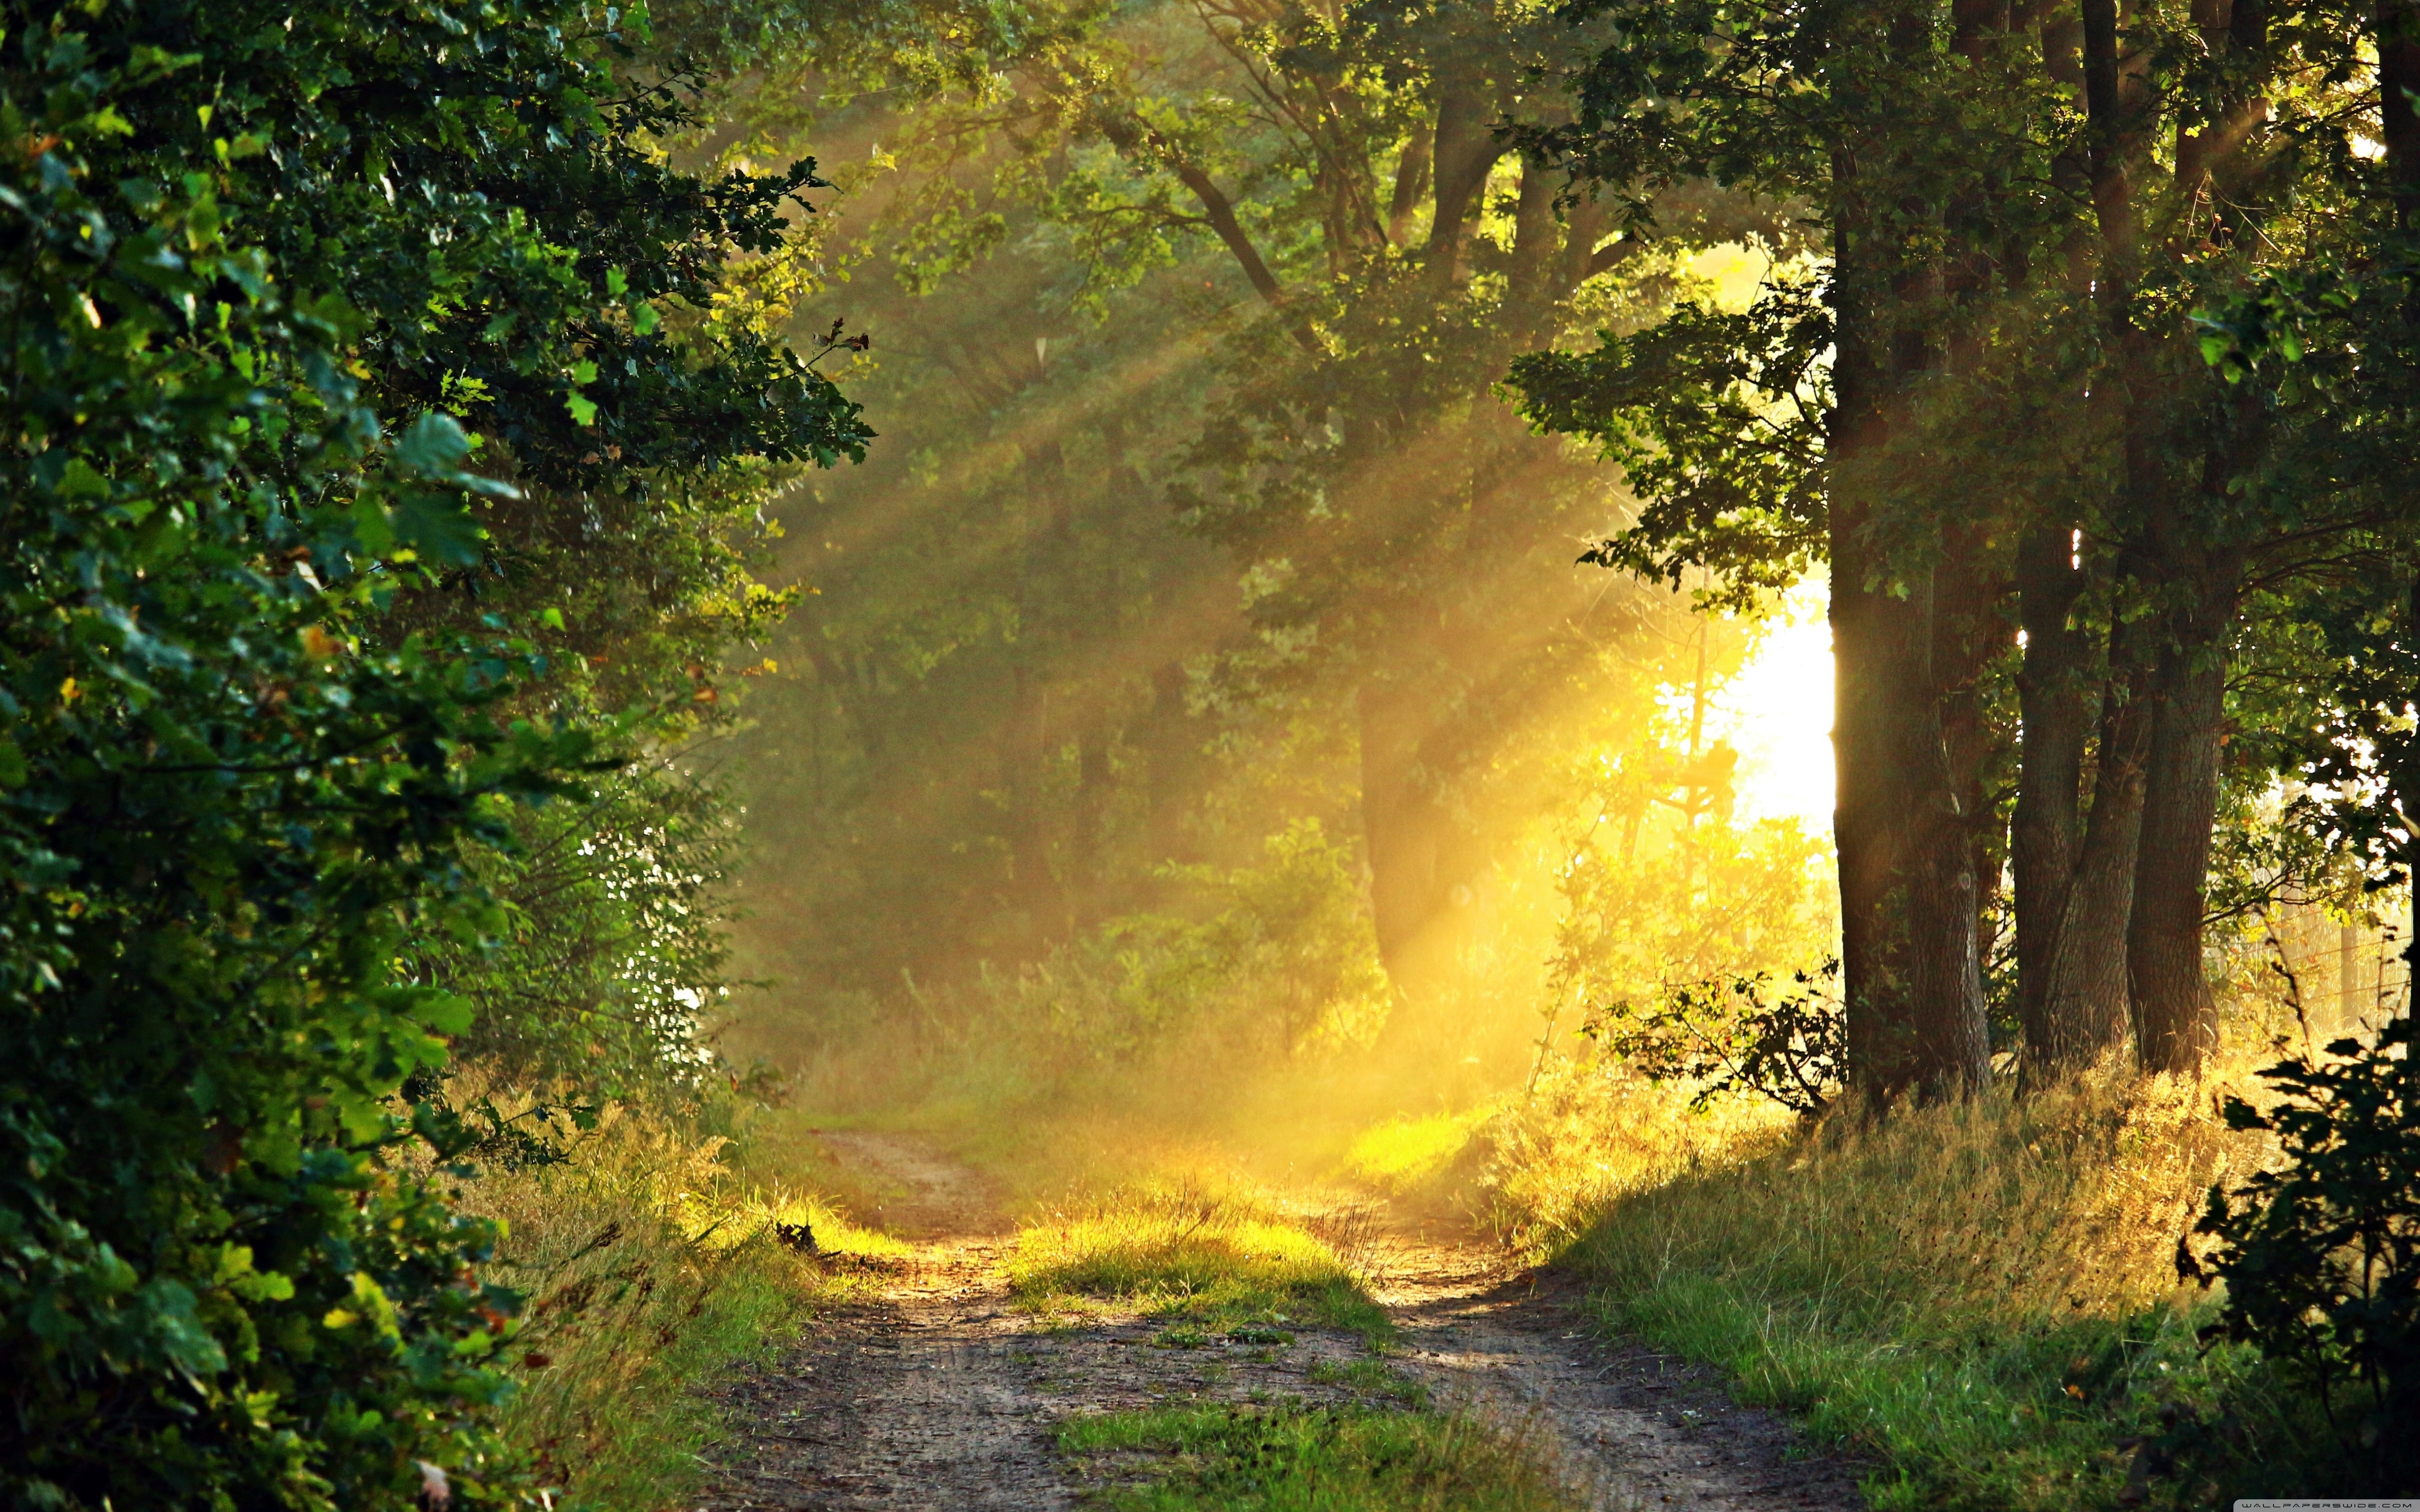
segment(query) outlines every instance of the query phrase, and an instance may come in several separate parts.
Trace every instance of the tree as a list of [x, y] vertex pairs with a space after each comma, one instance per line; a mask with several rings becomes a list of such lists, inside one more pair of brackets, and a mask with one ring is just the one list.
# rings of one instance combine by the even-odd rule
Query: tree
[[[847, 107], [903, 172], [882, 186], [881, 237], [916, 289], [953, 287], [988, 311], [951, 352], [952, 386], [926, 391], [1014, 444], [1020, 496], [986, 463], [962, 474], [1001, 478], [950, 548], [971, 552], [995, 522], [1022, 517], [1016, 570], [1061, 621], [1008, 602], [995, 622], [1017, 625], [1016, 663], [959, 704], [960, 727], [1000, 731], [1000, 816], [970, 815], [1021, 879], [1047, 872], [1061, 896], [1089, 825], [1085, 779], [1118, 744], [1085, 721], [1155, 731], [1189, 676], [1173, 657], [1104, 677], [1072, 654], [1109, 604], [1140, 603], [1140, 586], [1091, 569], [1074, 596], [1059, 590], [1069, 542], [1142, 532], [1133, 516], [1173, 493], [1187, 529], [1243, 574], [1249, 642], [1230, 638], [1233, 587], [1213, 554], [1154, 539], [1155, 596], [1134, 633], [1175, 640], [1163, 605], [1179, 602], [1223, 673], [1195, 688], [1233, 710], [1341, 704], [1354, 730], [1355, 788], [1380, 934], [1397, 980], [1425, 998], [1466, 941], [1534, 694], [1577, 663], [1574, 623], [1595, 593], [1570, 577], [1562, 542], [1605, 512], [1603, 479], [1523, 432], [1491, 388], [1511, 351], [1629, 298], [1615, 267], [1643, 279], [1664, 266], [1590, 202], [1558, 208], [1559, 176], [1523, 162], [1491, 129], [1520, 99], [1552, 26], [1483, 8], [1245, 6], [1118, 16], [1025, 10], [989, 93], [937, 89], [905, 108]], [[1736, 203], [1703, 196], [1675, 213], [1690, 223], [1738, 213]], [[1123, 378], [1166, 351], [1167, 381]], [[955, 625], [980, 594], [963, 594], [939, 613]]]
[[[775, 341], [692, 322], [728, 253], [779, 240], [779, 206], [810, 171], [703, 180], [664, 169], [643, 144], [680, 114], [671, 90], [628, 83], [629, 37], [567, 5], [498, 1], [462, 15], [401, 7], [160, 6], [11, 14], [0, 97], [9, 140], [0, 208], [15, 228], [0, 265], [10, 338], [0, 673], [10, 718], [0, 754], [0, 864], [8, 877], [0, 1000], [8, 1066], [0, 1074], [0, 1483], [14, 1504], [401, 1505], [417, 1498], [508, 1499], [518, 1473], [481, 1425], [508, 1386], [494, 1363], [516, 1300], [479, 1273], [496, 1236], [450, 1204], [459, 1131], [396, 1092], [471, 1024], [462, 998], [397, 973], [411, 940], [489, 924], [468, 870], [480, 846], [507, 844], [515, 804], [573, 795], [644, 721], [604, 721], [574, 697], [537, 698], [548, 656], [501, 612], [457, 612], [513, 544], [498, 528], [547, 490], [562, 509], [645, 499], [741, 458], [832, 460], [863, 445], [852, 406]], [[436, 1149], [435, 1175], [403, 1157], [413, 1145]]]
[[[1614, 19], [1621, 40], [1579, 74], [1580, 118], [1530, 138], [1606, 184], [1652, 185], [1697, 174], [1810, 203], [1834, 238], [1816, 325], [1803, 291], [1776, 286], [1766, 313], [1706, 323], [1680, 366], [1639, 336], [1601, 357], [1543, 353], [1515, 368], [1541, 421], [1597, 436], [1667, 497], [1601, 556], [1655, 570], [1701, 562], [1750, 582], [1786, 574], [1819, 531], [1831, 566], [1838, 658], [1844, 978], [1854, 1078], [1871, 1091], [1972, 1088], [1983, 1075], [1972, 919], [1996, 880], [2000, 815], [1984, 777], [2019, 735], [1984, 700], [2012, 617], [2026, 632], [2018, 687], [2023, 742], [2012, 845], [2020, 990], [2028, 1072], [2046, 1076], [2092, 1059], [2131, 1026], [2147, 1069], [2189, 1070], [2214, 1040], [2214, 1009], [2202, 966], [2203, 890], [2222, 771], [2226, 679], [2245, 582], [2290, 579], [2309, 560], [2315, 516], [2267, 478], [2275, 423], [2195, 362], [2188, 309], [2248, 277], [2267, 245], [2323, 232], [2337, 203], [2351, 57], [2332, 10], [2253, 6], [2129, 12], [2090, 0], [2076, 10], [1858, 4], [1779, 13], [1711, 6], [1674, 14], [1590, 4], [1571, 13]], [[1771, 362], [1773, 329], [1794, 321], [1830, 360], [1828, 389]], [[1620, 386], [1590, 393], [1592, 373], [1616, 371]]]

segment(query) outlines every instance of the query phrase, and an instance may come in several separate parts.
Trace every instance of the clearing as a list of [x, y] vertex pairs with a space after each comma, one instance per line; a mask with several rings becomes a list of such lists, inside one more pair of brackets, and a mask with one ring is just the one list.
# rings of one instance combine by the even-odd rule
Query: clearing
[[1134, 1481], [1142, 1466], [1127, 1456], [1076, 1460], [1054, 1448], [1055, 1426], [1076, 1414], [1233, 1403], [1386, 1407], [1412, 1397], [1482, 1419], [1546, 1462], [1578, 1505], [1592, 1509], [1862, 1509], [1854, 1459], [1811, 1451], [1782, 1416], [1732, 1405], [1704, 1373], [1637, 1345], [1606, 1342], [1583, 1320], [1578, 1285], [1552, 1273], [1515, 1269], [1489, 1247], [1383, 1228], [1382, 1214], [1364, 1208], [1330, 1217], [1396, 1331], [1377, 1356], [1359, 1334], [1287, 1318], [1285, 1329], [1203, 1335], [1137, 1309], [1100, 1308], [1072, 1318], [1018, 1307], [1009, 1290], [1010, 1225], [986, 1180], [908, 1135], [853, 1133], [820, 1136], [835, 1157], [891, 1189], [876, 1221], [916, 1243], [908, 1260], [854, 1262], [879, 1276], [877, 1295], [818, 1319], [795, 1350], [723, 1387], [734, 1423], [705, 1512], [947, 1507], [1008, 1512], [1077, 1506], [1090, 1492]]

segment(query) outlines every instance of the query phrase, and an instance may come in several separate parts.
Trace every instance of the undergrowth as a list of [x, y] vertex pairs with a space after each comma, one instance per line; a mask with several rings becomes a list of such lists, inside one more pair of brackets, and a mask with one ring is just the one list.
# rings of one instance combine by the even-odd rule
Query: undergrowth
[[1341, 1230], [1323, 1236], [1241, 1191], [1179, 1183], [1125, 1187], [1077, 1216], [1061, 1216], [1022, 1229], [1009, 1270], [1012, 1295], [1020, 1305], [1046, 1316], [1082, 1315], [1106, 1301], [1214, 1330], [1312, 1323], [1356, 1332], [1374, 1348], [1390, 1338], [1393, 1326], [1364, 1288], [1348, 1257], [1354, 1236]]
[[[562, 1511], [688, 1504], [708, 1472], [702, 1456], [723, 1426], [709, 1385], [733, 1365], [764, 1358], [815, 1310], [866, 1285], [848, 1258], [883, 1258], [904, 1246], [856, 1227], [820, 1203], [738, 1181], [725, 1159], [728, 1142], [633, 1112], [615, 1112], [561, 1165], [487, 1174], [465, 1187], [466, 1205], [508, 1226], [497, 1273], [527, 1299], [515, 1353], [520, 1388], [503, 1414], [505, 1437], [531, 1454]], [[812, 1229], [821, 1258], [782, 1242], [775, 1223]]]
[[[1867, 1493], [1877, 1509], [2204, 1506], [2229, 1493], [2325, 1489], [2325, 1468], [2296, 1464], [2300, 1405], [2252, 1351], [2201, 1342], [2213, 1305], [2199, 1288], [2180, 1285], [2176, 1245], [2211, 1181], [2257, 1165], [2268, 1148], [2212, 1117], [2208, 1087], [2119, 1080], [2016, 1104], [2003, 1093], [1966, 1106], [1899, 1110], [1878, 1124], [1843, 1113], [1816, 1128], [1646, 1117], [1568, 1149], [1535, 1127], [1499, 1132], [1497, 1190], [1514, 1232], [1599, 1284], [1594, 1302], [1606, 1325], [1726, 1370], [1741, 1401], [1798, 1412], [1817, 1442], [1847, 1444], [1874, 1461]], [[1606, 1102], [1636, 1104], [1634, 1088]]]
[[1194, 1407], [1080, 1416], [1060, 1425], [1058, 1445], [1094, 1475], [1141, 1472], [1143, 1481], [1107, 1491], [1103, 1504], [1125, 1512], [1562, 1512], [1571, 1504], [1524, 1446], [1467, 1419], [1426, 1412], [1287, 1406], [1272, 1408]]

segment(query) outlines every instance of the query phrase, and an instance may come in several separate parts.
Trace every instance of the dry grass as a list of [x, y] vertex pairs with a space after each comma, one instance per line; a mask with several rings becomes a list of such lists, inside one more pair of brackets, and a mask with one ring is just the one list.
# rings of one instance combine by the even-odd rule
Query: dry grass
[[1798, 1132], [1798, 1120], [1782, 1110], [1741, 1098], [1701, 1111], [1690, 1111], [1684, 1092], [1651, 1085], [1617, 1062], [1590, 1059], [1568, 1065], [1477, 1133], [1489, 1154], [1477, 1195], [1483, 1217], [1504, 1242], [1537, 1257], [1562, 1252], [1582, 1236], [1608, 1208], [1628, 1196], [1656, 1191], [1695, 1173], [1730, 1167], [1761, 1151], [1779, 1148]]
[[[1492, 1186], [1501, 1225], [1522, 1243], [1560, 1256], [1596, 1282], [1607, 1322], [1726, 1368], [1745, 1397], [1804, 1412], [1817, 1434], [1858, 1443], [1882, 1465], [1869, 1490], [1878, 1507], [2092, 1507], [2117, 1504], [2130, 1459], [2119, 1444], [2157, 1430], [2162, 1408], [2260, 1414], [2259, 1365], [2238, 1350], [2202, 1351], [2195, 1334], [2210, 1298], [2177, 1280], [2175, 1251], [2211, 1183], [2271, 1158], [2262, 1136], [2227, 1131], [2213, 1111], [2225, 1090], [2246, 1091], [2256, 1057], [2240, 1057], [2204, 1084], [2107, 1076], [2022, 1104], [2000, 1093], [1963, 1106], [1900, 1110], [1878, 1124], [1841, 1113], [1812, 1131], [1743, 1108], [1692, 1117], [1672, 1098], [1613, 1076], [1572, 1077], [1539, 1109], [1498, 1125]], [[2185, 1505], [2211, 1488], [2167, 1482], [2151, 1495]]]
[[508, 1225], [498, 1273], [529, 1298], [517, 1345], [522, 1387], [505, 1410], [506, 1437], [535, 1457], [559, 1509], [682, 1505], [708, 1473], [701, 1455], [718, 1437], [721, 1414], [703, 1387], [723, 1369], [778, 1348], [815, 1308], [863, 1283], [776, 1242], [770, 1224], [810, 1222], [822, 1247], [877, 1256], [899, 1246], [854, 1227], [821, 1202], [741, 1183], [725, 1162], [728, 1141], [627, 1111], [613, 1114], [560, 1165], [488, 1175], [466, 1186], [467, 1206]]

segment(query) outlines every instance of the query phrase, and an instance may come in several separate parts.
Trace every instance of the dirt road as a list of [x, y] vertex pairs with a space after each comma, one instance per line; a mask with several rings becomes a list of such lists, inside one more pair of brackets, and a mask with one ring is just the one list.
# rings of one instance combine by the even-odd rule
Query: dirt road
[[[795, 1353], [728, 1386], [734, 1426], [710, 1512], [944, 1508], [1023, 1512], [1076, 1506], [1090, 1487], [1050, 1445], [1052, 1425], [1071, 1414], [1191, 1401], [1355, 1401], [1361, 1394], [1344, 1369], [1369, 1353], [1357, 1335], [1297, 1326], [1286, 1347], [1222, 1341], [1175, 1348], [1164, 1319], [1112, 1315], [1079, 1327], [1053, 1327], [1009, 1305], [1002, 1226], [984, 1182], [908, 1138], [859, 1134], [833, 1147], [907, 1194], [885, 1203], [887, 1220], [926, 1239], [877, 1300], [820, 1319]], [[1555, 1466], [1584, 1508], [1694, 1512], [1861, 1508], [1854, 1464], [1806, 1453], [1783, 1418], [1733, 1406], [1701, 1374], [1636, 1345], [1608, 1345], [1581, 1327], [1575, 1286], [1554, 1275], [1511, 1271], [1483, 1248], [1383, 1236], [1360, 1242], [1357, 1257], [1402, 1334], [1387, 1364], [1426, 1385], [1438, 1404], [1477, 1414], [1523, 1439]]]

